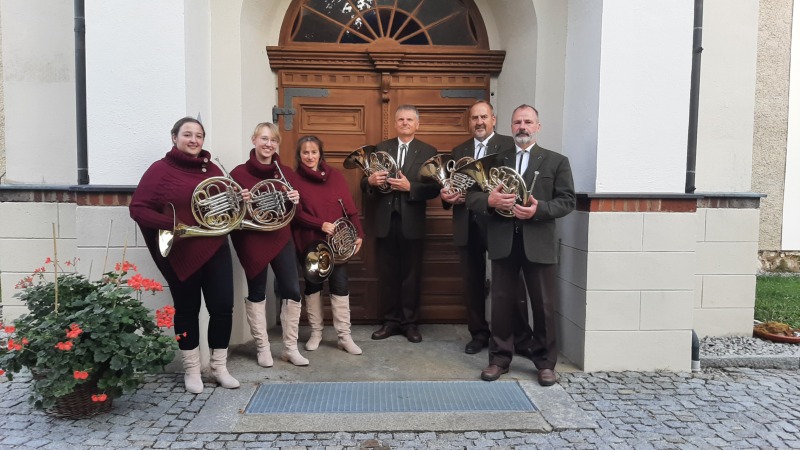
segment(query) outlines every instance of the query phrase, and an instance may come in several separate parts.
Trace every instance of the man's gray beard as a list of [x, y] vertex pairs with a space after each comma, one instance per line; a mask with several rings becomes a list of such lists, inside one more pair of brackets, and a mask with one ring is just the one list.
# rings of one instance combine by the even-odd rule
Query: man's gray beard
[[535, 135], [523, 136], [525, 135], [518, 135], [513, 137], [516, 144], [518, 144], [521, 148], [525, 148], [533, 142], [534, 142]]

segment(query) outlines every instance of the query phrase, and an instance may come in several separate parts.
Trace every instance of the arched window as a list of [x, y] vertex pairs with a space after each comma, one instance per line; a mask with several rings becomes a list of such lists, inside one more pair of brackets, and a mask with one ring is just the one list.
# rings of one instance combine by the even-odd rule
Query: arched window
[[454, 46], [487, 48], [476, 23], [481, 24], [480, 19], [464, 0], [303, 0], [293, 19], [289, 41], [299, 43], [360, 44], [371, 44], [375, 42], [394, 42], [401, 45], [432, 46]]

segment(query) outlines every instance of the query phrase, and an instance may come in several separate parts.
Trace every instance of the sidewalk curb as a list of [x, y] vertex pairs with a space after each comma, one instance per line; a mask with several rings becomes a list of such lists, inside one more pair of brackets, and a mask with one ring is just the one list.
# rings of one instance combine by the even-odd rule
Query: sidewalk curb
[[719, 368], [742, 367], [757, 369], [777, 369], [796, 370], [800, 369], [800, 357], [796, 356], [766, 355], [760, 356], [717, 356], [701, 357], [701, 368]]

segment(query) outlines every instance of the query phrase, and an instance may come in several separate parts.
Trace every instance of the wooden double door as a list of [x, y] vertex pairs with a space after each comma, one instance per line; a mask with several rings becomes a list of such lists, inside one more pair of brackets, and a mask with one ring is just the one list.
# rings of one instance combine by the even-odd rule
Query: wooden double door
[[[379, 297], [378, 266], [387, 262], [376, 251], [369, 202], [362, 194], [359, 183], [364, 173], [356, 169], [344, 169], [342, 163], [348, 154], [358, 147], [395, 137], [394, 112], [400, 104], [413, 104], [420, 111], [420, 127], [416, 137], [446, 154], [455, 146], [470, 137], [467, 114], [470, 105], [478, 98], [488, 98], [488, 75], [462, 74], [441, 74], [354, 72], [306, 70], [281, 70], [279, 74], [279, 104], [276, 112], [283, 139], [282, 152], [283, 160], [294, 164], [295, 142], [304, 135], [316, 135], [324, 142], [326, 161], [345, 175], [360, 213], [366, 236], [362, 249], [348, 264], [351, 312], [351, 320], [355, 323], [372, 323], [381, 321], [384, 309]], [[463, 286], [457, 249], [452, 243], [451, 212], [443, 209], [440, 199], [436, 198], [427, 203], [427, 234], [425, 239], [422, 282], [421, 321], [429, 323], [461, 323], [466, 321]]]

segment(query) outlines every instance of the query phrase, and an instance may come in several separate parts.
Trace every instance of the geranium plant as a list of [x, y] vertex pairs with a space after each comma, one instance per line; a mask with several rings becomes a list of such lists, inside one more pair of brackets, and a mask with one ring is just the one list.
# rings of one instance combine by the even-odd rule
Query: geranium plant
[[53, 265], [54, 281], [47, 281], [45, 266], [35, 270], [33, 275], [24, 278], [15, 286], [22, 291], [16, 294], [27, 306], [29, 312], [10, 324], [1, 325], [7, 336], [7, 344], [0, 349], [0, 373], [13, 380], [13, 374], [27, 367], [33, 375], [30, 403], [39, 408], [50, 409], [61, 399], [75, 391], [82, 384], [91, 383], [91, 401], [104, 402], [136, 389], [145, 373], [159, 372], [173, 359], [176, 348], [175, 338], [162, 334], [160, 327], [171, 327], [174, 310], [170, 305], [153, 314], [141, 301], [141, 294], [163, 290], [161, 284], [138, 274], [136, 266], [126, 261], [116, 265], [115, 271], [105, 273], [100, 281], [91, 281], [74, 269], [75, 261], [64, 263], [74, 271], [64, 273], [57, 262], [48, 258], [44, 265]]

